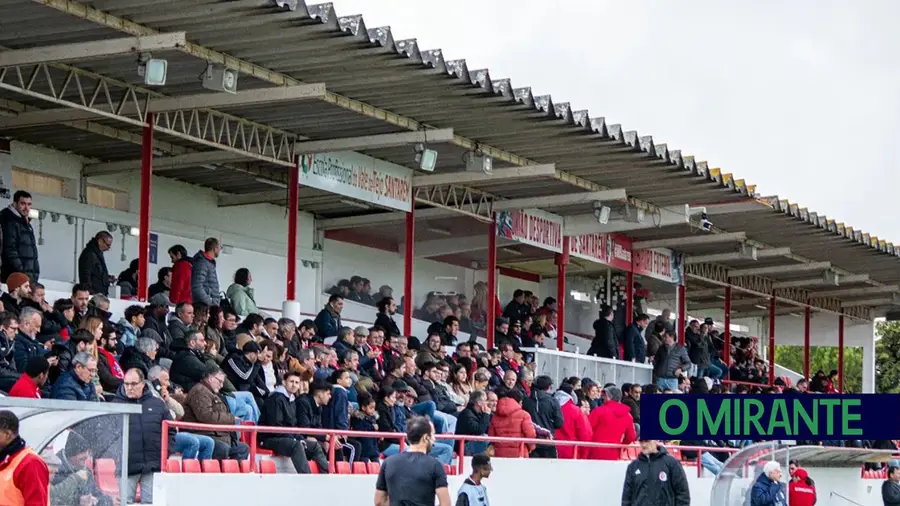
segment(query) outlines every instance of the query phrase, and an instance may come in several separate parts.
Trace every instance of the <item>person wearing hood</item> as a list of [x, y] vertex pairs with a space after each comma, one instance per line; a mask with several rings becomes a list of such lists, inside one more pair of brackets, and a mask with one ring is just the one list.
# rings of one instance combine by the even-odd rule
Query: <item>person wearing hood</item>
[[[300, 389], [301, 379], [298, 373], [289, 371], [285, 375], [282, 382], [266, 400], [263, 406], [260, 421], [261, 425], [272, 427], [288, 427], [292, 428], [297, 426], [297, 418], [296, 397]], [[311, 473], [307, 456], [305, 442], [300, 434], [260, 433], [258, 437], [262, 448], [267, 449], [277, 455], [290, 458], [298, 475]]]
[[782, 476], [782, 469], [780, 465], [777, 461], [767, 461], [764, 466], [762, 472], [753, 484], [750, 491], [750, 506], [786, 506], [786, 500], [784, 487], [780, 480]]
[[190, 282], [192, 302], [202, 302], [208, 306], [219, 305], [221, 298], [220, 287], [216, 270], [216, 261], [222, 250], [219, 240], [213, 237], [205, 239], [203, 251], [198, 251], [193, 258]]
[[680, 462], [666, 451], [657, 440], [640, 441], [641, 453], [627, 466], [622, 495], [621, 506], [642, 506], [646, 505], [661, 506], [690, 506], [691, 502], [689, 485], [683, 468]]
[[248, 268], [238, 268], [234, 275], [234, 282], [228, 288], [226, 292], [226, 296], [235, 312], [238, 316], [243, 317], [253, 313], [260, 313], [255, 301], [253, 288], [250, 285], [253, 279]]
[[[563, 419], [563, 425], [556, 429], [554, 436], [556, 440], [569, 441], [592, 442], [593, 432], [588, 417], [579, 406], [572, 385], [563, 382], [558, 391], [554, 393], [553, 397], [560, 406]], [[559, 459], [575, 459], [575, 446], [558, 446], [557, 451]], [[585, 449], [579, 448], [578, 453], [583, 456]]]
[[173, 421], [170, 411], [162, 399], [154, 395], [143, 374], [139, 369], [132, 368], [125, 373], [123, 382], [116, 392], [113, 402], [126, 404], [141, 405], [142, 413], [129, 415], [129, 425], [131, 429], [128, 434], [128, 504], [134, 503], [137, 488], [140, 483], [142, 504], [152, 504], [153, 474], [162, 470], [161, 453], [162, 438], [167, 437], [169, 441], [175, 441], [176, 431], [175, 427], [169, 427], [166, 436], [162, 432], [162, 424], [164, 420]]
[[814, 481], [810, 478], [807, 470], [801, 467], [797, 467], [791, 475], [791, 481], [789, 485], [789, 504], [792, 506], [815, 506], [817, 499], [816, 489]]
[[116, 503], [112, 498], [104, 494], [97, 484], [91, 467], [92, 457], [91, 447], [85, 438], [75, 431], [69, 431], [64, 448], [56, 454], [60, 463], [50, 483], [50, 504], [92, 504], [96, 506], [112, 506]]
[[900, 506], [900, 462], [895, 460], [888, 463], [888, 468], [887, 479], [882, 483], [881, 493], [884, 506]]
[[97, 294], [108, 295], [110, 277], [104, 256], [105, 252], [110, 250], [113, 244], [113, 237], [109, 232], [102, 230], [95, 235], [87, 244], [78, 258], [78, 276], [79, 282], [89, 287], [91, 294]]
[[[532, 439], [536, 438], [536, 431], [530, 415], [522, 407], [523, 395], [517, 390], [511, 390], [498, 400], [497, 408], [491, 420], [487, 434], [492, 437], [517, 438], [523, 438]], [[494, 457], [527, 457], [527, 454], [534, 450], [534, 444], [526, 444], [526, 455], [521, 454], [521, 445], [517, 443], [494, 443]]]
[[[593, 441], [599, 443], [623, 444], [627, 445], [633, 443], [636, 439], [636, 433], [629, 407], [621, 403], [622, 395], [621, 390], [615, 386], [604, 387], [605, 402], [591, 412], [589, 419], [593, 434]], [[622, 451], [618, 448], [591, 448], [586, 450], [588, 460], [618, 460]]]
[[[543, 375], [537, 377], [531, 386], [530, 393], [523, 401], [523, 407], [530, 415], [533, 422], [552, 434], [564, 425], [564, 420], [560, 404], [550, 393], [553, 382], [549, 376]], [[534, 458], [557, 458], [557, 447], [548, 445], [542, 446], [538, 445], [530, 456]]]

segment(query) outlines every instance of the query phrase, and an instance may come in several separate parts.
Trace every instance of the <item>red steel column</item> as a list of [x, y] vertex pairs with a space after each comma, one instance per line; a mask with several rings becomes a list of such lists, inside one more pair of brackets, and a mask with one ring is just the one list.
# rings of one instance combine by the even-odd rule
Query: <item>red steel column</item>
[[565, 331], [565, 310], [566, 288], [566, 267], [569, 262], [569, 244], [570, 238], [564, 235], [562, 245], [562, 253], [556, 255], [556, 262], [558, 267], [557, 290], [557, 304], [558, 308], [557, 327], [557, 350], [563, 351], [565, 339], [564, 335]]
[[298, 224], [300, 156], [295, 154], [294, 165], [289, 174], [288, 199], [288, 221], [287, 244], [287, 267], [286, 300], [291, 301], [296, 300], [296, 265]]
[[803, 377], [808, 380], [810, 377], [810, 342], [811, 338], [810, 333], [811, 313], [811, 309], [809, 305], [807, 305], [804, 310], [804, 340], [803, 363]]
[[146, 116], [146, 124], [143, 128], [142, 135], [142, 148], [140, 202], [138, 258], [139, 262], [138, 273], [138, 300], [145, 303], [148, 299], [149, 275], [150, 264], [149, 258], [152, 187], [152, 173], [154, 126], [154, 114], [148, 112]]
[[844, 393], [844, 315], [840, 314], [838, 321], [839, 328], [838, 331], [838, 374], [839, 376], [837, 389], [840, 393]]
[[728, 369], [723, 372], [723, 377], [727, 379], [730, 377], [731, 355], [731, 333], [730, 326], [731, 322], [732, 290], [731, 285], [728, 285], [725, 290], [724, 319], [724, 344], [723, 361]]
[[677, 286], [678, 323], [677, 333], [678, 337], [678, 342], [681, 346], [685, 344], [685, 329], [687, 324], [686, 301], [686, 288], [684, 284], [683, 284]]
[[497, 229], [496, 224], [496, 216], [492, 214], [492, 220], [489, 229], [488, 262], [488, 291], [486, 299], [487, 311], [486, 334], [486, 343], [488, 349], [494, 348], [494, 344], [497, 297], [497, 267], [496, 244]]
[[768, 355], [768, 363], [769, 367], [768, 378], [768, 382], [769, 386], [774, 385], [775, 375], [775, 322], [776, 300], [774, 292], [773, 292], [770, 299], [769, 310], [769, 332]]
[[405, 242], [404, 277], [404, 289], [405, 303], [403, 309], [403, 332], [406, 337], [412, 335], [413, 299], [414, 248], [415, 240], [415, 209], [413, 204], [410, 210], [406, 215]]

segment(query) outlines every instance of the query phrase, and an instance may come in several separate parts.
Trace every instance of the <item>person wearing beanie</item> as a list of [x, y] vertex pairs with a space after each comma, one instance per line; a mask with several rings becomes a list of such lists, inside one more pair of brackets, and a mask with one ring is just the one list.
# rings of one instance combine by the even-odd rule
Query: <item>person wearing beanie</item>
[[230, 353], [223, 364], [223, 368], [229, 380], [239, 392], [249, 392], [254, 396], [257, 406], [261, 405], [264, 398], [268, 396], [269, 392], [261, 366], [258, 362], [258, 357], [262, 350], [259, 344], [254, 341], [248, 341], [242, 345], [241, 350]]
[[90, 504], [93, 498], [95, 506], [113, 506], [113, 499], [105, 495], [98, 486], [91, 470], [92, 452], [89, 444], [84, 437], [73, 431], [69, 431], [64, 449], [57, 453], [60, 464], [50, 483], [50, 504]]
[[28, 300], [31, 294], [31, 286], [29, 276], [20, 272], [16, 272], [9, 275], [6, 282], [7, 288], [7, 292], [0, 296], [0, 300], [3, 304], [5, 311], [12, 313], [18, 317], [23, 303]]

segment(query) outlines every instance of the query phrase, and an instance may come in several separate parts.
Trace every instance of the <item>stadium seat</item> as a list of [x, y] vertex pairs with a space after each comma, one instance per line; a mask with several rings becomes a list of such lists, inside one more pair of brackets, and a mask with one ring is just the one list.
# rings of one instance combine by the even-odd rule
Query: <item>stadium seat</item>
[[310, 472], [312, 474], [319, 474], [320, 471], [318, 465], [315, 461], [310, 460], [309, 462]]
[[245, 473], [250, 473], [252, 469], [251, 468], [250, 461], [248, 460], [241, 460], [239, 463], [240, 468], [240, 472]]
[[201, 473], [201, 468], [200, 461], [196, 459], [182, 459], [182, 471], [185, 473]]
[[166, 473], [181, 473], [181, 460], [174, 458], [168, 458], [166, 465]]
[[444, 464], [445, 471], [448, 476], [449, 476], [457, 474], [455, 473], [456, 469], [452, 466], [450, 464], [446, 464], [445, 466]]
[[240, 473], [241, 471], [238, 461], [232, 459], [222, 460], [221, 465], [222, 469], [221, 469], [223, 473]]
[[259, 461], [259, 470], [260, 474], [276, 474], [276, 465], [274, 460], [267, 459]]
[[376, 462], [369, 462], [367, 465], [368, 470], [368, 474], [379, 474], [380, 470], [380, 463]]
[[368, 474], [366, 463], [357, 461], [352, 463], [352, 474]]
[[667, 447], [666, 449], [670, 455], [683, 462], [683, 458], [680, 449], [676, 448]]
[[116, 476], [116, 467], [115, 460], [102, 458], [95, 461], [95, 472], [96, 482], [99, 488], [106, 494], [112, 496], [118, 496], [119, 491], [118, 484], [118, 480]]
[[212, 459], [206, 460], [201, 460], [201, 468], [203, 473], [221, 473], [221, 467], [219, 461]]
[[335, 466], [336, 474], [351, 474], [351, 468], [348, 462], [339, 461], [335, 462]]

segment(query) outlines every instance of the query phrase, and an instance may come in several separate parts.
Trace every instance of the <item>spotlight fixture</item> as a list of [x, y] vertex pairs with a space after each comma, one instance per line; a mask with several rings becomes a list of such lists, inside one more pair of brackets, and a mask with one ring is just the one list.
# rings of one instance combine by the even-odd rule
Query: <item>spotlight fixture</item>
[[167, 60], [153, 58], [149, 53], [141, 53], [138, 59], [138, 75], [144, 78], [144, 84], [148, 86], [163, 86], [166, 84], [167, 70]]
[[433, 172], [436, 166], [438, 154], [436, 150], [427, 149], [426, 144], [420, 143], [415, 145], [415, 160], [418, 165], [420, 170], [427, 172]]
[[488, 175], [492, 175], [492, 158], [484, 154], [480, 149], [475, 149], [477, 150], [467, 152], [464, 156], [464, 159], [466, 163], [466, 172], [481, 172]]
[[595, 201], [593, 205], [593, 213], [599, 224], [604, 225], [608, 223], [611, 211], [611, 208], [602, 204], [601, 202]]
[[623, 217], [624, 221], [632, 223], [636, 223], [640, 224], [644, 222], [646, 214], [644, 209], [634, 207], [627, 203], [623, 212]]
[[703, 212], [701, 215], [699, 227], [701, 231], [706, 232], [710, 232], [714, 224], [708, 219], [707, 213]]
[[209, 64], [202, 76], [202, 84], [203, 88], [215, 91], [233, 93], [237, 93], [238, 71], [230, 68], [217, 68], [213, 65]]

